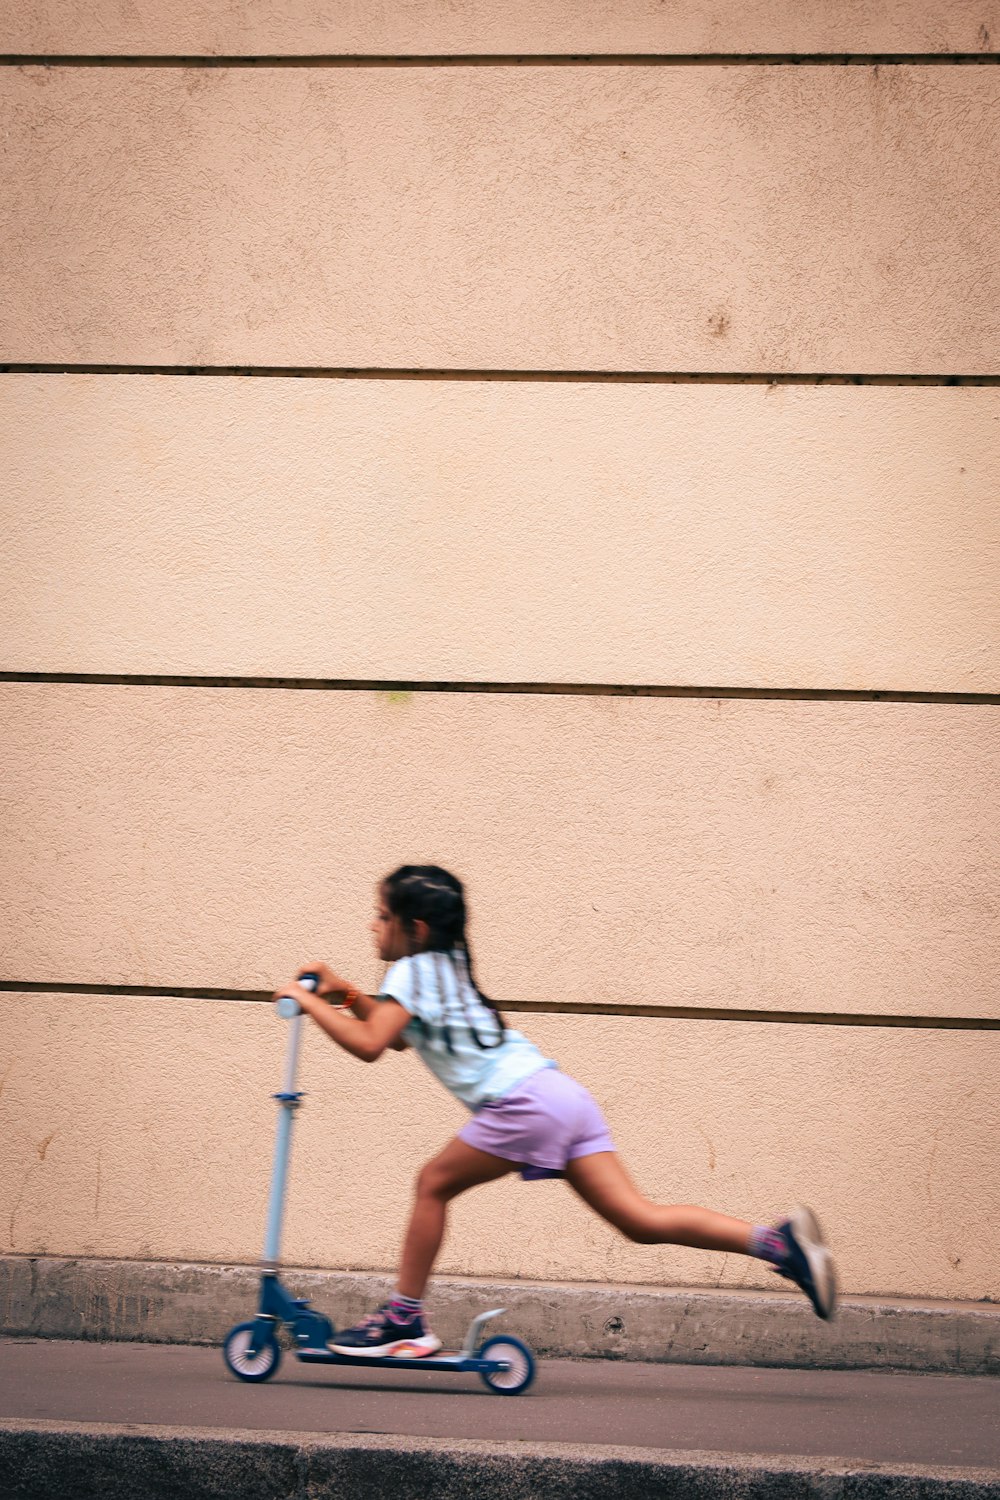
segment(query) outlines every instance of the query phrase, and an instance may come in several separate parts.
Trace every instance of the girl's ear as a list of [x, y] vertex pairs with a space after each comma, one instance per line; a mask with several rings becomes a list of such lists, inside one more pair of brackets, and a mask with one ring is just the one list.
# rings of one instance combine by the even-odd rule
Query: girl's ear
[[414, 944], [415, 951], [421, 951], [426, 948], [430, 934], [430, 929], [428, 923], [421, 919], [414, 919], [411, 928]]

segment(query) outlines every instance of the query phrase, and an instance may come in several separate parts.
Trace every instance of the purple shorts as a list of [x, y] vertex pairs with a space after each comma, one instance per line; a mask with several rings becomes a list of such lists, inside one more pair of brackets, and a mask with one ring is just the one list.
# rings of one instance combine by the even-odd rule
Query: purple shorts
[[533, 1074], [500, 1099], [481, 1106], [459, 1133], [459, 1139], [476, 1149], [521, 1165], [521, 1176], [526, 1180], [565, 1176], [566, 1163], [578, 1157], [616, 1149], [598, 1104], [580, 1083], [555, 1068], [545, 1068]]

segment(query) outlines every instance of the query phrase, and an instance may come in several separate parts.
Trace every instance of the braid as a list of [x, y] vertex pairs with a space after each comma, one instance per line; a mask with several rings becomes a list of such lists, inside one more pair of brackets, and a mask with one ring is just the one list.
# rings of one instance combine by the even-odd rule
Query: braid
[[[390, 911], [399, 917], [404, 930], [412, 935], [414, 922], [418, 920], [425, 922], [429, 930], [427, 951], [437, 954], [447, 954], [455, 967], [457, 987], [469, 1029], [476, 1044], [484, 1049], [499, 1045], [505, 1038], [505, 1022], [495, 1002], [483, 993], [474, 979], [473, 963], [466, 933], [467, 915], [462, 882], [448, 871], [433, 865], [403, 865], [388, 876], [383, 883], [386, 903]], [[468, 1013], [463, 993], [467, 986], [496, 1017], [498, 1033], [495, 1041], [484, 1041], [477, 1032]]]
[[[444, 955], [439, 951], [434, 950], [431, 954], [434, 965], [435, 975], [441, 1007], [441, 1027], [446, 1050], [450, 1053], [454, 1054], [454, 1047], [447, 1015], [447, 997], [444, 968]], [[414, 968], [419, 969], [419, 961]]]

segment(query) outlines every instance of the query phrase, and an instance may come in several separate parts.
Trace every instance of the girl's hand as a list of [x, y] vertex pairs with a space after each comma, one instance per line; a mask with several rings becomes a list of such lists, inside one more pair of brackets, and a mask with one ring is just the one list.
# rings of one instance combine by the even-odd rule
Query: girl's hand
[[352, 986], [333, 971], [326, 963], [320, 961], [301, 965], [298, 971], [298, 976], [307, 973], [314, 973], [318, 975], [319, 982], [316, 992], [322, 996], [332, 996], [343, 998], [351, 990]]
[[317, 993], [304, 986], [296, 979], [288, 982], [275, 991], [272, 998], [275, 1002], [286, 996], [294, 997], [301, 1009], [309, 1013], [317, 1004]]
[[[298, 972], [298, 977], [280, 990], [275, 992], [275, 1000], [286, 994], [292, 995], [299, 1003], [301, 1008], [317, 1019], [329, 1006], [318, 1002], [329, 1001], [335, 1006], [342, 1009], [350, 1008], [357, 1019], [366, 1020], [377, 1007], [374, 1001], [349, 982], [338, 975], [325, 963], [317, 962], [303, 966]], [[300, 981], [302, 975], [309, 973], [318, 975], [319, 982], [316, 991], [306, 990]]]

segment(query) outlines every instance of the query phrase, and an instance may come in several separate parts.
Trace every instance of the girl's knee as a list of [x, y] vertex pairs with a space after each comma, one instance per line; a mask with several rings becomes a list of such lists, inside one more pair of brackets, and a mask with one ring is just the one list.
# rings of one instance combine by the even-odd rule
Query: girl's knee
[[653, 1244], [662, 1242], [662, 1236], [657, 1227], [639, 1218], [630, 1218], [616, 1226], [624, 1236], [634, 1243], [641, 1244]]
[[454, 1192], [447, 1169], [435, 1158], [421, 1167], [416, 1180], [416, 1197], [429, 1197], [447, 1200]]
[[603, 1215], [612, 1226], [631, 1242], [639, 1244], [652, 1244], [662, 1242], [664, 1237], [651, 1204], [649, 1212], [640, 1204], [625, 1208], [619, 1207], [612, 1213], [607, 1213]]

